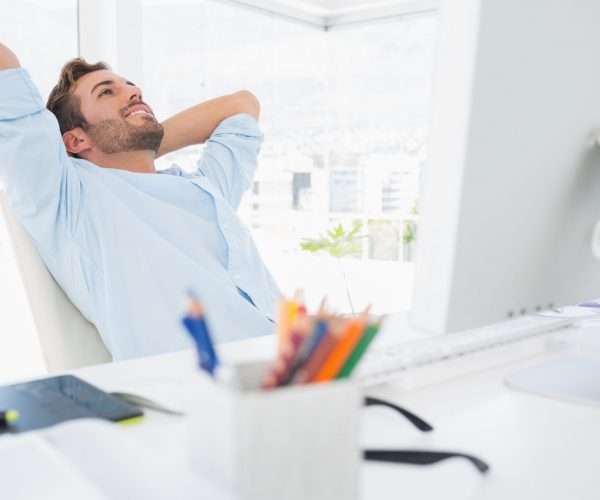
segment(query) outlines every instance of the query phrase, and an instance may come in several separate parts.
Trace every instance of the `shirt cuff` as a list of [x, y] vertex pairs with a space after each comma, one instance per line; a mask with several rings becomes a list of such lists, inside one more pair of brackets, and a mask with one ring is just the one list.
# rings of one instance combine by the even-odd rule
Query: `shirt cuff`
[[44, 109], [44, 104], [40, 95], [27, 70], [23, 68], [13, 68], [0, 71], [0, 120], [5, 120], [16, 119], [24, 116], [29, 115]]
[[250, 137], [255, 137], [262, 141], [263, 135], [259, 128], [257, 120], [253, 116], [246, 114], [237, 114], [223, 120], [217, 127], [213, 133], [213, 135], [226, 134], [238, 134]]

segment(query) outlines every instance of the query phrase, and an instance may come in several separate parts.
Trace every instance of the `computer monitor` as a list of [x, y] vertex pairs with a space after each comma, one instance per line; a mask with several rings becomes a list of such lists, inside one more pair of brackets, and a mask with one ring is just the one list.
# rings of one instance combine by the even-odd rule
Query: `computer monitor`
[[600, 149], [594, 135], [600, 127], [600, 4], [599, 0], [441, 0], [439, 10], [440, 20], [428, 158], [424, 172], [414, 294], [411, 319], [416, 328], [435, 333], [454, 332], [600, 296], [599, 226], [600, 214]]

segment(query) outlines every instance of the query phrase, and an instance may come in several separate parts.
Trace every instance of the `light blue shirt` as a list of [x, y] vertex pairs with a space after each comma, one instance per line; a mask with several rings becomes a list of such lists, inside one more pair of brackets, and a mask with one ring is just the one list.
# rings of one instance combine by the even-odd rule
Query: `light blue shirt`
[[234, 340], [272, 333], [274, 310], [280, 291], [262, 260], [248, 231], [236, 214], [242, 195], [251, 185], [263, 136], [254, 117], [244, 114], [236, 115], [223, 121], [212, 134], [194, 173], [188, 174], [176, 166], [157, 174], [144, 174], [99, 167], [89, 161], [69, 157], [64, 147], [56, 118], [46, 108], [27, 71], [21, 68], [0, 71], [0, 176], [13, 211], [31, 236], [47, 267], [72, 301], [89, 321], [95, 324], [115, 360], [187, 348], [193, 346], [181, 324], [186, 289], [193, 289], [205, 307], [208, 325], [216, 341]]

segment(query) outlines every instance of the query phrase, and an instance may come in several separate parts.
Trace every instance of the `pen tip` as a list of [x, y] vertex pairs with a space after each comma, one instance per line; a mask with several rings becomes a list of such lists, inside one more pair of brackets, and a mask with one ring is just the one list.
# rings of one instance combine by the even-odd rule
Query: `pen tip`
[[189, 314], [195, 317], [201, 316], [203, 313], [203, 308], [200, 303], [196, 295], [193, 291], [188, 289], [187, 293], [188, 299], [188, 310]]
[[298, 288], [294, 291], [293, 299], [292, 299], [295, 303], [299, 304], [303, 304], [304, 302], [304, 293], [302, 289]]
[[320, 303], [318, 311], [318, 315], [323, 316], [321, 315], [325, 315], [327, 304], [327, 295], [324, 295]]

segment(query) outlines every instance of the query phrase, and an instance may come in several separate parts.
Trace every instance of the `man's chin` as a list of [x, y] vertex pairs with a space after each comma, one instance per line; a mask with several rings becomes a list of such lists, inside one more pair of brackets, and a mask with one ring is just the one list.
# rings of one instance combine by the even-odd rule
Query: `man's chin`
[[164, 134], [163, 126], [153, 117], [144, 118], [136, 122], [137, 118], [131, 119], [128, 117], [122, 121], [112, 120], [106, 120], [88, 129], [88, 133], [93, 141], [104, 153], [109, 154], [119, 153], [142, 150], [151, 150], [158, 151], [161, 142]]

